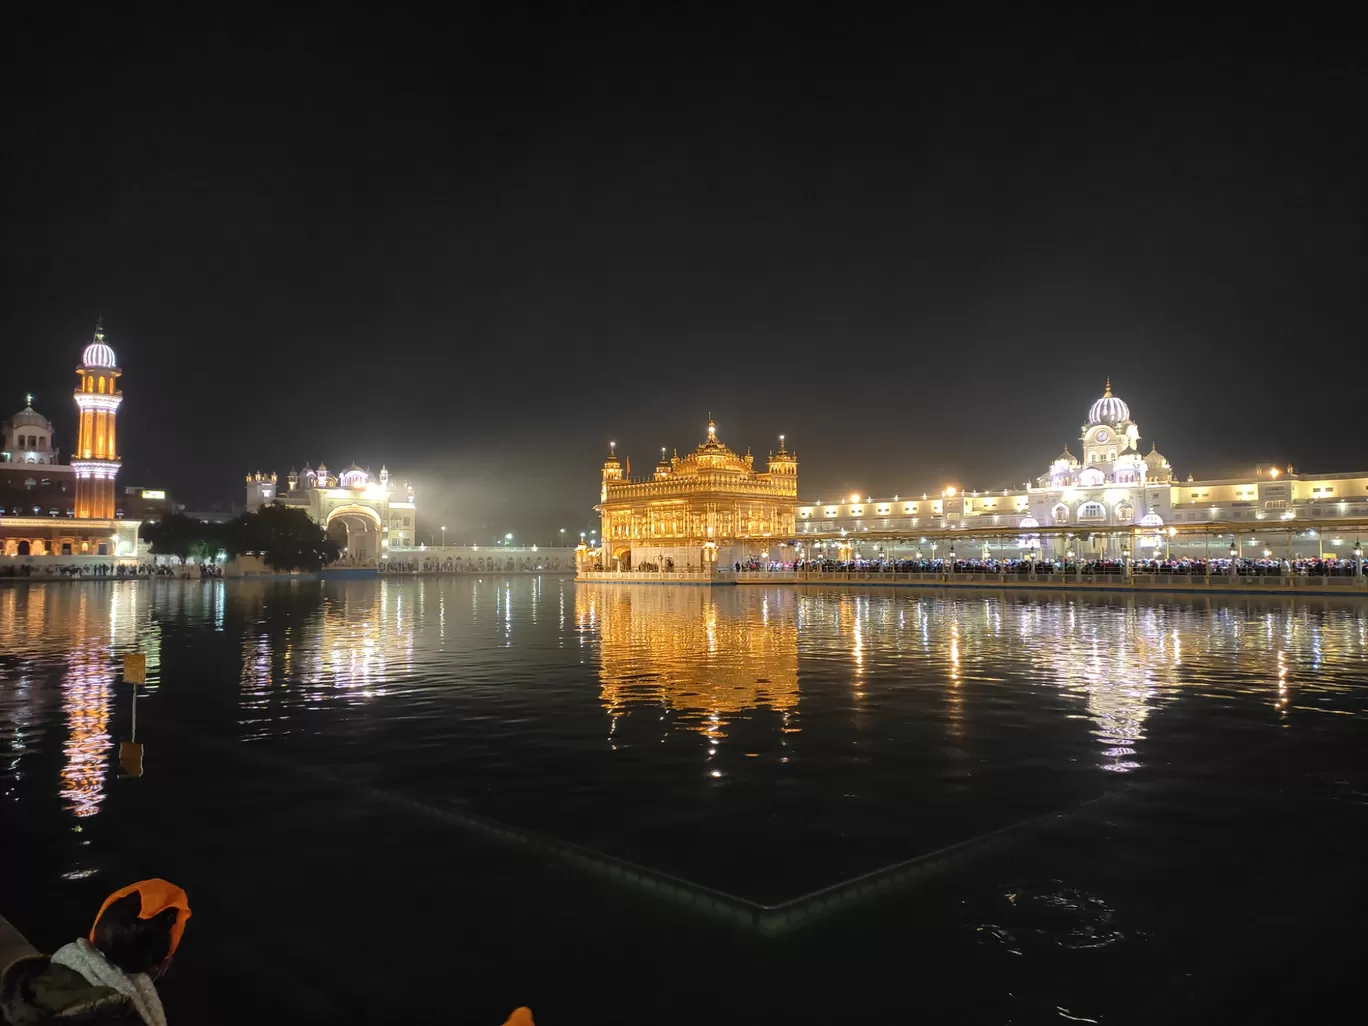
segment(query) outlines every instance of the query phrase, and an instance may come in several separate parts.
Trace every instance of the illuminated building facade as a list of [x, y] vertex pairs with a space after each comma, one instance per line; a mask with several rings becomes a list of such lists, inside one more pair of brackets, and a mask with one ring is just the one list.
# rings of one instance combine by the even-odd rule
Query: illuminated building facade
[[408, 482], [395, 484], [385, 466], [373, 480], [369, 471], [353, 464], [338, 475], [332, 474], [324, 463], [316, 469], [306, 465], [302, 471], [291, 470], [286, 479], [286, 490], [279, 490], [277, 474], [248, 474], [246, 478], [246, 508], [254, 512], [270, 502], [305, 510], [344, 551], [344, 557], [350, 562], [369, 565], [382, 561], [392, 545], [395, 549], [412, 547], [416, 536], [416, 498], [413, 486]]
[[72, 463], [76, 476], [76, 518], [113, 519], [115, 515], [115, 478], [120, 468], [116, 445], [116, 419], [123, 398], [118, 383], [121, 372], [113, 349], [104, 342], [102, 323], [97, 323], [93, 341], [84, 349], [81, 367], [77, 368], [78, 386], [74, 395], [79, 412], [78, 435]]
[[92, 341], [84, 347], [74, 397], [78, 412], [77, 440], [69, 465], [60, 464], [54, 424], [35, 409], [30, 395], [24, 409], [0, 425], [0, 556], [14, 558], [103, 556], [132, 560], [136, 555], [137, 521], [122, 521], [116, 502], [115, 480], [120, 467], [117, 446], [116, 419], [123, 397], [118, 383], [121, 373], [114, 350], [105, 342], [102, 325], [97, 325]]
[[601, 549], [594, 554], [604, 570], [629, 569], [647, 564], [663, 570], [696, 571], [769, 556], [780, 559], [779, 549], [792, 542], [796, 524], [798, 462], [795, 454], [787, 450], [781, 435], [779, 451], [770, 454], [765, 472], [756, 471], [750, 451], [740, 456], [718, 439], [716, 425], [709, 419], [706, 439], [690, 454], [666, 459], [665, 450], [650, 477], [635, 480], [626, 474], [613, 446], [602, 468], [601, 503], [596, 507], [601, 517]]
[[[1355, 521], [1368, 518], [1368, 472], [1302, 475], [1290, 467], [1256, 466], [1250, 476], [1177, 481], [1168, 460], [1153, 446], [1143, 453], [1139, 429], [1126, 402], [1112, 393], [1109, 380], [1102, 396], [1091, 404], [1079, 436], [1080, 456], [1066, 448], [1035, 481], [1018, 490], [966, 491], [952, 485], [933, 496], [845, 497], [834, 503], [803, 503], [798, 506], [798, 539], [805, 534], [837, 535], [839, 543], [822, 547], [834, 558], [838, 551], [871, 558], [879, 552], [900, 558], [936, 555], [915, 536], [930, 532], [1003, 529], [1003, 536], [979, 540], [997, 555], [1015, 555], [1037, 547], [1043, 555], [1063, 556], [1065, 547], [1091, 555], [1118, 555], [1132, 533], [1137, 539], [1136, 556], [1148, 557], [1159, 549], [1205, 547], [1200, 536], [1171, 544], [1165, 540], [1174, 525], [1227, 524], [1244, 528], [1257, 547], [1259, 534], [1292, 539], [1276, 551], [1301, 556], [1333, 553], [1334, 537], [1325, 541], [1310, 522], [1331, 528], [1338, 519], [1353, 531]], [[1042, 528], [1070, 530], [1075, 538], [1037, 536], [1032, 532]], [[861, 546], [860, 537], [872, 533], [885, 536], [877, 547]], [[961, 547], [960, 558], [976, 558], [982, 551]], [[888, 539], [888, 532], [907, 532], [904, 539]]]

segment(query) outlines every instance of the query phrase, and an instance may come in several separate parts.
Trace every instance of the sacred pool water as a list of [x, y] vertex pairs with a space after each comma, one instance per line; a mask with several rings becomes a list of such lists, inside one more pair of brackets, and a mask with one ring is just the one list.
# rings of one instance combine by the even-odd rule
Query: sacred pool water
[[[196, 914], [163, 992], [178, 1021], [449, 1021], [497, 1024], [517, 1004], [531, 1005], [539, 1023], [915, 1020], [970, 1022], [1265, 1021], [1354, 980], [1363, 942], [1368, 603], [1346, 599], [1103, 596], [572, 583], [566, 577], [445, 577], [337, 582], [60, 582], [0, 584], [0, 912], [47, 950], [82, 932], [105, 893], [133, 879], [164, 875], [187, 888]], [[135, 694], [120, 672], [124, 653], [146, 654], [146, 683]], [[120, 759], [120, 742], [142, 744], [142, 765]]]

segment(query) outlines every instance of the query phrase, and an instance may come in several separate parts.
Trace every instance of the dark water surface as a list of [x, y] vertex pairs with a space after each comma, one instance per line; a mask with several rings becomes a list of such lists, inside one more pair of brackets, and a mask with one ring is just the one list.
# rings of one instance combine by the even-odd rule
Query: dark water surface
[[[860, 1017], [967, 1022], [1281, 1021], [1307, 1016], [1355, 993], [1363, 954], [1368, 604], [1318, 599], [1184, 599], [777, 589], [575, 585], [565, 578], [460, 578], [312, 584], [221, 582], [30, 583], [0, 587], [0, 913], [49, 949], [81, 931], [107, 891], [140, 876], [165, 875], [188, 888], [196, 914], [164, 991], [172, 1021], [498, 1022], [515, 1004], [531, 1004], [540, 1022], [822, 1022]], [[698, 912], [688, 893], [721, 891], [742, 906], [772, 906], [953, 844], [923, 875], [829, 907], [805, 927], [773, 937]], [[680, 880], [673, 899], [566, 860], [563, 841]], [[116, 746], [132, 734], [132, 690], [119, 674], [122, 654], [148, 654], [136, 715], [146, 774], [121, 777]], [[513, 827], [507, 837], [467, 828], [471, 819]]]

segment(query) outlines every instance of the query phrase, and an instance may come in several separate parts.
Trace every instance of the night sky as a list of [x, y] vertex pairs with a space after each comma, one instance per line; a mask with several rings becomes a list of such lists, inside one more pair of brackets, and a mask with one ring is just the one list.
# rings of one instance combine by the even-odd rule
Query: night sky
[[663, 446], [692, 448], [712, 411], [723, 440], [762, 459], [782, 431], [799, 453], [803, 497], [1020, 485], [1074, 439], [1106, 376], [1181, 476], [1290, 461], [1308, 470], [1364, 470], [1366, 72], [1353, 33], [1311, 34], [1284, 20], [1257, 36], [1242, 19], [1202, 24], [898, 23], [782, 11], [577, 7], [556, 18], [508, 4], [470, 5], [443, 22], [372, 7], [380, 22], [328, 13], [260, 24], [229, 8], [216, 24], [163, 15], [101, 22], [74, 8], [59, 22], [11, 20], [3, 87], [3, 415], [33, 390], [68, 456], [74, 434], [73, 367], [99, 313], [125, 370], [121, 482], [167, 488], [192, 505], [241, 499], [243, 472], [356, 461], [417, 482], [424, 530], [446, 522], [451, 537], [544, 536], [589, 524], [608, 439], [645, 474]]

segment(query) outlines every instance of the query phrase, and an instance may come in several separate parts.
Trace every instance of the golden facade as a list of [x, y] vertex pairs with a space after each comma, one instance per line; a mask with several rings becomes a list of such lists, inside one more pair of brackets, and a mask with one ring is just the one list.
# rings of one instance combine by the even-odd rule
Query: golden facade
[[601, 503], [596, 507], [601, 517], [601, 568], [607, 570], [641, 568], [644, 563], [662, 570], [704, 570], [719, 562], [724, 565], [767, 553], [772, 547], [791, 540], [795, 530], [797, 499], [797, 457], [786, 449], [782, 434], [778, 451], [770, 454], [765, 472], [756, 471], [750, 449], [740, 456], [718, 439], [716, 426], [710, 418], [706, 438], [692, 453], [667, 459], [663, 447], [660, 460], [650, 478], [632, 479], [624, 470], [613, 445], [602, 469]]
[[110, 557], [126, 563], [137, 559], [137, 520], [119, 518], [116, 497], [116, 479], [121, 466], [117, 444], [117, 417], [123, 398], [120, 382], [122, 373], [114, 350], [105, 341], [102, 325], [97, 324], [92, 341], [83, 348], [74, 397], [79, 416], [76, 442], [69, 465], [59, 464], [52, 422], [32, 408], [32, 395], [25, 408], [8, 422], [0, 422], [0, 483], [6, 493], [0, 506], [0, 558], [26, 565], [35, 558]]

